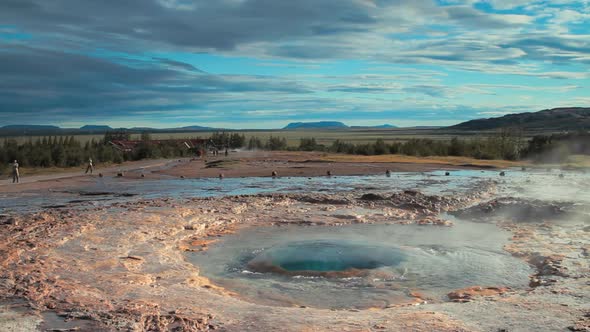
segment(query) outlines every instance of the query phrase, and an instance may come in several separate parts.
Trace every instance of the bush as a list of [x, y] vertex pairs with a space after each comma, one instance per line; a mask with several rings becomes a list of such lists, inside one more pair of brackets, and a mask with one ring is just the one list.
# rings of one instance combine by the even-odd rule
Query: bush
[[299, 150], [302, 151], [317, 151], [324, 150], [324, 147], [317, 144], [315, 138], [302, 138], [300, 139]]
[[286, 138], [275, 137], [271, 136], [268, 141], [266, 145], [266, 149], [271, 150], [286, 150], [287, 148], [287, 142]]
[[263, 148], [263, 144], [261, 140], [259, 138], [255, 137], [251, 137], [248, 142], [247, 147], [250, 150], [262, 149]]

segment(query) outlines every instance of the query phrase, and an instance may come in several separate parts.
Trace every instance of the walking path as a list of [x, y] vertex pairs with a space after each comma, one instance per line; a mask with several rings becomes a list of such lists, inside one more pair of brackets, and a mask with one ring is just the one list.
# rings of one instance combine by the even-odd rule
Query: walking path
[[[110, 166], [105, 168], [101, 168], [100, 165], [95, 166], [94, 174], [102, 173], [104, 175], [109, 175], [121, 172], [130, 172], [151, 169], [166, 168], [177, 163], [179, 159], [160, 159], [158, 160], [145, 160], [123, 163], [125, 164]], [[49, 174], [26, 176], [21, 173], [20, 184], [34, 183], [37, 182], [71, 178], [85, 175], [84, 171], [81, 167], [79, 171], [71, 171]], [[13, 185], [19, 185], [12, 183], [12, 175], [6, 179], [0, 180], [0, 186]]]

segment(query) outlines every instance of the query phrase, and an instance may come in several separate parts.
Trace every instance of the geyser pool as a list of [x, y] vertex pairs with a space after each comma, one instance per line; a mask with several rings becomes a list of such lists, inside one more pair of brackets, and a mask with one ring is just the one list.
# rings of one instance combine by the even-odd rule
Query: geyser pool
[[509, 234], [494, 225], [455, 220], [455, 227], [428, 227], [413, 225], [374, 225], [360, 224], [331, 227], [321, 226], [306, 226], [258, 227], [244, 230], [225, 237], [206, 252], [198, 253], [187, 253], [189, 260], [198, 266], [203, 276], [210, 278], [214, 283], [238, 294], [243, 299], [261, 304], [286, 306], [301, 305], [323, 308], [358, 308], [379, 307], [412, 302], [411, 293], [418, 292], [436, 301], [444, 300], [448, 292], [470, 286], [508, 286], [516, 289], [527, 287], [529, 275], [533, 273], [530, 266], [502, 250], [502, 246], [507, 242]]
[[336, 277], [362, 275], [368, 271], [386, 266], [396, 266], [405, 259], [404, 253], [397, 248], [384, 246], [375, 246], [346, 241], [322, 240], [306, 241], [289, 243], [265, 250], [247, 263], [248, 269], [254, 272], [266, 273], [266, 272], [296, 276], [315, 276]]

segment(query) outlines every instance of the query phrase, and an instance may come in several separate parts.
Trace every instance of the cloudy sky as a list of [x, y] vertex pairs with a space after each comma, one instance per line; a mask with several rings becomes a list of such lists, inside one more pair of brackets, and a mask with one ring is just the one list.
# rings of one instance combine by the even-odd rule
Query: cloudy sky
[[292, 121], [338, 120], [353, 125], [393, 124], [401, 126], [453, 124], [468, 119], [563, 106], [590, 106], [590, 0], [296, 0], [0, 0], [0, 124], [51, 124], [72, 127], [88, 124], [166, 127], [190, 125], [202, 125], [232, 128], [278, 128]]

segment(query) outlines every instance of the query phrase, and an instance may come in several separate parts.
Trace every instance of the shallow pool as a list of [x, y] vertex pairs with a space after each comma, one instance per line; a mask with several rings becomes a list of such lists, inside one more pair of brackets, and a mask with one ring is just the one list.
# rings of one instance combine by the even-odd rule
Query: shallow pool
[[260, 227], [243, 231], [225, 238], [206, 252], [188, 254], [189, 260], [200, 267], [201, 273], [217, 284], [237, 293], [248, 301], [272, 305], [299, 305], [326, 308], [357, 308], [380, 307], [412, 301], [411, 293], [419, 292], [434, 300], [443, 300], [450, 291], [469, 286], [507, 286], [515, 288], [526, 288], [532, 271], [531, 266], [501, 250], [510, 235], [493, 225], [455, 220], [455, 227], [428, 227], [412, 225], [353, 225], [333, 227], [315, 226]]

